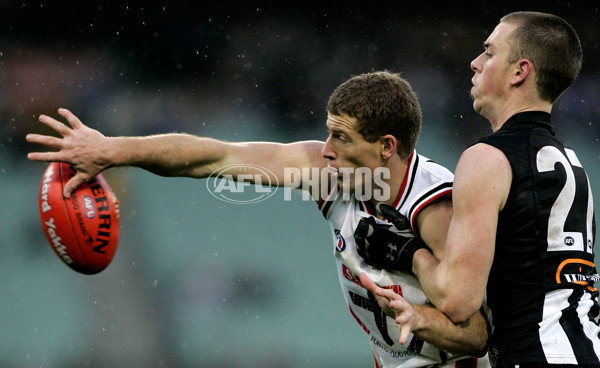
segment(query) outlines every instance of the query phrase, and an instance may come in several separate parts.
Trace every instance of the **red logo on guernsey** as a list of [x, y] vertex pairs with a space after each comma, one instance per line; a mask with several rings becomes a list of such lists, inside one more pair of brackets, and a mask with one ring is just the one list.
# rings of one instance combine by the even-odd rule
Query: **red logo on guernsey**
[[358, 276], [357, 276], [344, 264], [342, 264], [342, 268], [344, 277], [350, 281], [351, 281], [362, 287], [362, 285]]
[[[362, 287], [363, 286], [358, 276], [353, 273], [346, 265], [342, 264], [342, 269], [344, 277], [348, 280]], [[385, 289], [390, 289], [400, 296], [404, 296], [403, 295], [402, 289], [400, 285], [392, 285], [388, 286], [380, 286]]]

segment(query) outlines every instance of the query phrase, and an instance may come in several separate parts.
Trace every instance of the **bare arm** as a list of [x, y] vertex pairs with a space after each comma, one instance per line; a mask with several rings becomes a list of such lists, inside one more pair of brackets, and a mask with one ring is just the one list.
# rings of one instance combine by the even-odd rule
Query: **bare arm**
[[510, 164], [500, 150], [485, 144], [477, 144], [464, 152], [457, 166], [453, 191], [453, 215], [448, 232], [444, 257], [439, 261], [428, 252], [421, 250], [417, 251], [413, 260], [413, 269], [430, 300], [455, 323], [462, 323], [479, 310], [484, 300], [486, 286], [494, 255], [496, 231], [498, 216], [507, 198], [512, 178]]
[[411, 332], [423, 340], [428, 342], [440, 349], [451, 353], [479, 356], [485, 355], [488, 336], [488, 328], [485, 319], [481, 313], [477, 313], [465, 322], [457, 326], [444, 314], [435, 308], [429, 306], [412, 304], [390, 289], [384, 289], [376, 285], [365, 273], [361, 273], [360, 278], [362, 285], [375, 295], [379, 304], [388, 316], [395, 319], [401, 332], [400, 343], [405, 344], [408, 337]]
[[320, 153], [323, 143], [316, 141], [308, 141], [286, 144], [267, 142], [232, 143], [204, 137], [199, 137], [187, 134], [166, 134], [138, 137], [108, 137], [86, 126], [74, 115], [66, 109], [59, 109], [59, 114], [69, 121], [70, 127], [46, 115], [41, 115], [38, 120], [58, 132], [62, 137], [28, 134], [26, 138], [29, 142], [41, 144], [56, 151], [28, 153], [28, 159], [39, 161], [56, 161], [67, 162], [75, 166], [78, 172], [65, 187], [65, 196], [69, 196], [77, 186], [106, 169], [118, 166], [136, 166], [162, 176], [186, 176], [200, 178], [208, 177], [215, 169], [234, 164], [253, 164], [271, 170], [280, 184], [284, 184], [284, 168], [289, 167], [297, 168], [310, 167], [323, 168], [327, 163]]
[[445, 244], [447, 236], [447, 232], [453, 213], [452, 201], [449, 198], [440, 200], [424, 208], [416, 217], [416, 224], [420, 236], [423, 240], [430, 248], [437, 259], [442, 259], [444, 255]]

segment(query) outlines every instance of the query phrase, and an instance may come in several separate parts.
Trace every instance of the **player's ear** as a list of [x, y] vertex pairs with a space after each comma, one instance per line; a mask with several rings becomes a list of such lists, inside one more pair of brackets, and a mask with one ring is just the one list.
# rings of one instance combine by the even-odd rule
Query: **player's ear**
[[387, 159], [393, 156], [397, 151], [398, 142], [396, 138], [392, 135], [388, 134], [381, 137], [381, 151], [382, 159]]
[[513, 70], [511, 81], [511, 85], [515, 86], [524, 82], [531, 72], [532, 70], [532, 63], [527, 59], [520, 59], [514, 64], [515, 66]]

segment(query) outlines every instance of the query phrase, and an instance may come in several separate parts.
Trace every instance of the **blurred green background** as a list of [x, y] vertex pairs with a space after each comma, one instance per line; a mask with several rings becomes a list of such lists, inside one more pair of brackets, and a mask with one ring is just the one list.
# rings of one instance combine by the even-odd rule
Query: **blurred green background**
[[548, 10], [566, 18], [577, 30], [583, 43], [584, 63], [580, 78], [553, 108], [559, 136], [573, 146], [587, 171], [599, 206], [600, 180], [599, 5], [559, 1], [529, 2], [455, 2], [447, 5], [403, 2], [337, 6], [284, 5], [277, 3], [219, 4], [174, 3], [124, 4], [0, 1], [0, 233], [0, 367], [369, 367], [373, 365], [368, 339], [349, 313], [338, 284], [328, 225], [312, 203], [300, 200], [284, 201], [282, 190], [263, 202], [247, 205], [227, 204], [210, 195], [203, 180], [158, 177], [136, 168], [112, 168], [104, 174], [121, 202], [121, 239], [114, 262], [99, 275], [85, 276], [71, 271], [52, 252], [43, 235], [37, 208], [38, 189], [46, 164], [26, 161], [26, 153], [40, 148], [25, 142], [27, 132], [49, 133], [36, 119], [42, 112], [56, 117], [59, 106], [71, 109], [82, 121], [108, 135], [137, 135], [179, 131], [229, 140], [273, 140], [287, 142], [305, 139], [325, 139], [325, 104], [332, 89], [352, 75], [383, 68], [403, 73], [418, 94], [424, 114], [423, 130], [416, 150], [453, 170], [464, 147], [490, 131], [489, 123], [473, 112], [468, 92], [471, 85], [470, 61], [482, 51], [482, 44], [501, 16], [513, 10]]

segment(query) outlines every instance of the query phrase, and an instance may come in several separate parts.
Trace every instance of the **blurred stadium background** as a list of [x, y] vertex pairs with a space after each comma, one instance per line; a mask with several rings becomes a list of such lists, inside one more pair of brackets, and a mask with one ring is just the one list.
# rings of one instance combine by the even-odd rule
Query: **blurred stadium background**
[[38, 188], [45, 165], [26, 161], [26, 152], [39, 148], [24, 142], [26, 132], [49, 132], [36, 120], [39, 113], [54, 115], [59, 107], [69, 108], [86, 123], [108, 135], [136, 135], [178, 131], [230, 140], [278, 140], [325, 139], [325, 105], [332, 88], [352, 75], [383, 68], [403, 73], [417, 91], [425, 117], [417, 150], [453, 169], [462, 150], [479, 136], [490, 132], [489, 124], [471, 110], [469, 62], [482, 51], [482, 43], [503, 14], [516, 10], [552, 11], [570, 21], [581, 36], [585, 61], [579, 81], [554, 105], [559, 134], [576, 149], [596, 193], [596, 211], [600, 202], [600, 74], [600, 13], [595, 2], [545, 0], [534, 2], [406, 2], [333, 5], [269, 3], [234, 5], [222, 1], [209, 5], [168, 1], [142, 3], [0, 1], [0, 233], [0, 367], [371, 367], [372, 360], [367, 338], [348, 312], [337, 284], [328, 226], [313, 205], [298, 198], [285, 202], [280, 192], [266, 201], [244, 206], [225, 203], [209, 195], [204, 180], [161, 178], [135, 168], [115, 168], [104, 173], [121, 202], [122, 221], [121, 240], [114, 262], [100, 275], [86, 276], [72, 272], [52, 253], [44, 238], [37, 211]]

